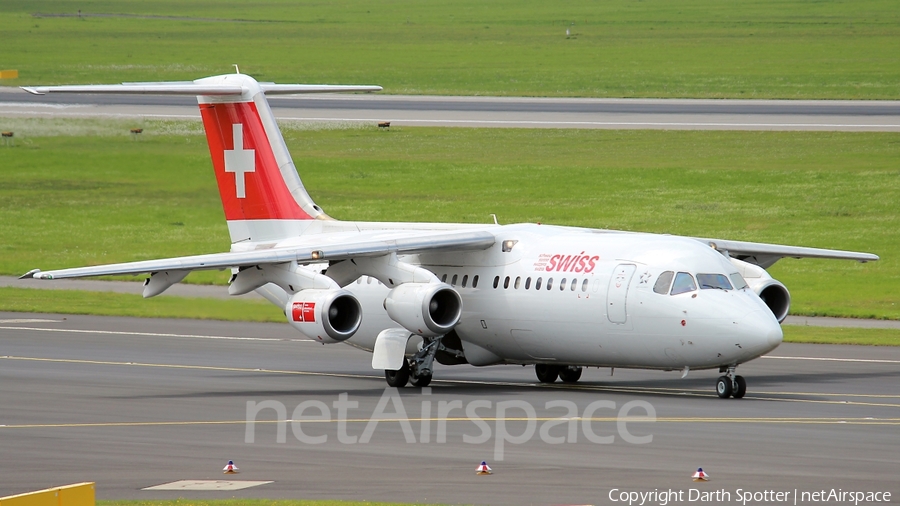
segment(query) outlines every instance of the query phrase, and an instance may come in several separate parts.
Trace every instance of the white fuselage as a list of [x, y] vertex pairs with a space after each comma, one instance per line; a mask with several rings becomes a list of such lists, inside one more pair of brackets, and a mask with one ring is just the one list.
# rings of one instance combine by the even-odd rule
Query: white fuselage
[[[781, 327], [763, 301], [749, 289], [696, 289], [674, 295], [653, 291], [656, 280], [665, 271], [730, 275], [739, 271], [727, 257], [696, 240], [673, 236], [605, 231], [526, 224], [489, 228], [497, 237], [497, 246], [484, 251], [406, 256], [403, 260], [426, 268], [458, 291], [463, 301], [463, 316], [455, 328], [470, 365], [546, 363], [565, 365], [674, 369], [718, 367], [746, 362], [776, 348], [782, 341]], [[364, 310], [361, 328], [347, 343], [371, 351], [379, 331], [397, 326], [386, 314], [382, 305], [389, 289], [372, 277], [364, 276], [345, 287], [357, 296]], [[507, 253], [500, 246], [509, 241], [516, 241]]]

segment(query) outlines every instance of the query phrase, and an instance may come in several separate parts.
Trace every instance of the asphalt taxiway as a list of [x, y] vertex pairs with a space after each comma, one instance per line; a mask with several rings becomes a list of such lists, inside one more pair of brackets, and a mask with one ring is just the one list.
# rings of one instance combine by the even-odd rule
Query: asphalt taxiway
[[[406, 96], [377, 94], [276, 96], [269, 98], [275, 116], [282, 121], [372, 124], [387, 121], [393, 126], [447, 126], [482, 127], [726, 130], [900, 131], [900, 101], [744, 100], [644, 99]], [[126, 117], [200, 119], [194, 97], [66, 94], [33, 96], [17, 88], [0, 88], [0, 117]]]
[[[717, 371], [693, 371], [683, 380], [678, 372], [587, 370], [578, 386], [538, 385], [530, 367], [440, 367], [429, 392], [407, 387], [392, 398], [379, 372], [371, 370], [369, 354], [341, 345], [324, 346], [300, 339], [287, 325], [0, 313], [0, 496], [77, 481], [96, 481], [98, 499], [260, 497], [489, 504], [611, 504], [610, 491], [690, 490], [803, 491], [831, 490], [887, 491], [900, 498], [900, 454], [900, 348], [784, 344], [767, 356], [739, 367], [750, 387], [744, 400], [719, 400], [712, 390]], [[189, 479], [272, 481], [264, 485], [231, 492], [146, 491], [147, 487]], [[286, 417], [329, 418], [284, 424], [284, 440], [280, 443], [277, 407], [284, 406]], [[386, 418], [361, 442], [381, 400]], [[694, 483], [689, 477], [700, 466], [712, 476], [710, 482]], [[239, 475], [224, 476], [221, 469], [230, 458], [242, 469]], [[484, 459], [495, 469], [492, 476], [476, 476], [475, 468]], [[343, 424], [337, 421], [340, 402], [350, 403]], [[248, 406], [268, 405], [248, 423]], [[471, 408], [483, 425], [467, 415]], [[318, 445], [308, 438], [328, 438]], [[440, 406], [454, 408], [441, 416]]]

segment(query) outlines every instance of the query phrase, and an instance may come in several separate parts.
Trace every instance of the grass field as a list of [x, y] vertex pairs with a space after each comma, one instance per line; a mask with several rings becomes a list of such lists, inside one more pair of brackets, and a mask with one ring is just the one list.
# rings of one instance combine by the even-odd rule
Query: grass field
[[886, 346], [900, 346], [900, 330], [890, 329], [843, 328], [783, 325], [782, 327], [784, 335], [784, 342], [793, 343], [839, 344]]
[[900, 99], [900, 13], [895, 0], [805, 1], [630, 0], [547, 2], [536, 0], [441, 0], [421, 2], [415, 0], [302, 2], [275, 0], [264, 2], [189, 0], [82, 0], [6, 0], [0, 3], [0, 33], [4, 34], [0, 68], [19, 69], [20, 79], [0, 82], [9, 85], [192, 79], [232, 71], [232, 63], [261, 80], [381, 84], [387, 93], [607, 97], [824, 98]]
[[146, 299], [138, 295], [104, 292], [95, 292], [72, 290], [52, 290], [0, 287], [0, 311], [9, 311], [35, 313], [52, 313], [139, 317], [148, 318], [171, 318], [282, 323], [286, 321], [281, 310], [267, 301], [238, 299], [228, 300], [163, 296]]
[[[868, 264], [820, 260], [781, 260], [770, 272], [793, 292], [793, 314], [887, 318], [900, 319], [900, 234], [900, 167], [900, 136], [892, 133], [636, 131], [407, 128], [383, 132], [373, 128], [317, 129], [286, 128], [285, 136], [306, 186], [316, 200], [333, 217], [350, 220], [488, 222], [492, 212], [504, 223], [535, 222], [726, 238], [874, 252], [883, 260]], [[145, 138], [134, 142], [127, 133], [129, 123], [76, 121], [2, 120], [4, 126], [25, 133], [14, 148], [0, 149], [3, 183], [0, 189], [0, 274], [20, 274], [36, 266], [45, 269], [223, 251], [229, 246], [204, 137], [194, 133], [195, 124], [144, 122]], [[190, 282], [226, 283], [228, 273], [208, 272], [189, 275]], [[63, 133], [73, 134], [37, 137], [28, 132]]]

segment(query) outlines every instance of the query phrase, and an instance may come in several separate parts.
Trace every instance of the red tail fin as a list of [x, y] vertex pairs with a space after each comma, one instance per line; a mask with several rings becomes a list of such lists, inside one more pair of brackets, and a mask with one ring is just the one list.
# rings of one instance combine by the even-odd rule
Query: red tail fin
[[206, 132], [211, 156], [227, 221], [258, 220], [308, 220], [314, 218], [301, 208], [286, 185], [255, 103], [251, 102], [200, 103], [201, 115]]

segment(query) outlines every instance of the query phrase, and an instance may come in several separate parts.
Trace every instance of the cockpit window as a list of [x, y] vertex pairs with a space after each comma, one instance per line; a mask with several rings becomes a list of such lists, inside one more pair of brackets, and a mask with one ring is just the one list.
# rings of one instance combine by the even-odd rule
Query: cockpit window
[[658, 278], [655, 284], [653, 289], [655, 293], [662, 294], [667, 294], [673, 278], [674, 276], [674, 271], [664, 271]]
[[746, 288], [749, 286], [741, 274], [736, 272], [731, 274], [730, 277], [735, 289], [739, 289], [738, 290]]
[[675, 280], [671, 292], [671, 296], [696, 290], [696, 286], [694, 282], [694, 278], [688, 273], [684, 272], [680, 272], [675, 276]]
[[731, 290], [732, 286], [727, 277], [723, 274], [707, 274], [697, 273], [697, 281], [701, 289], [716, 289]]

